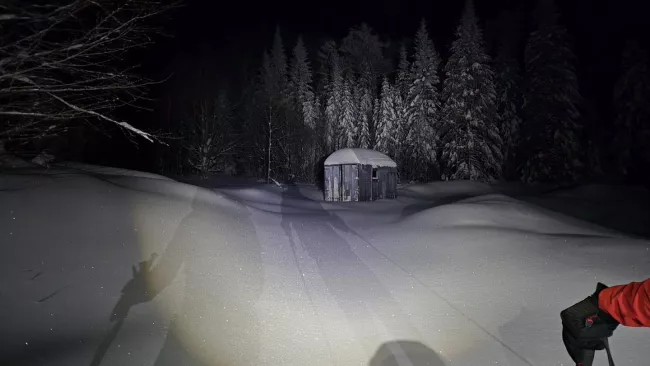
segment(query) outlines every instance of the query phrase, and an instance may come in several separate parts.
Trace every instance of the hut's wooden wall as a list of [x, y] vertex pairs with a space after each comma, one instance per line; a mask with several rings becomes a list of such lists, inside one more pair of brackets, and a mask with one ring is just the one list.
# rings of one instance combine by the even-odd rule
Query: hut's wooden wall
[[383, 193], [382, 198], [386, 198], [391, 199], [397, 197], [397, 172], [396, 168], [386, 168], [383, 175]]
[[347, 164], [345, 165], [325, 166], [325, 182], [324, 186], [325, 198], [326, 201], [358, 201], [360, 194], [358, 180], [358, 164]]
[[340, 196], [339, 190], [340, 188], [340, 166], [324, 166], [324, 195], [325, 201], [337, 201]]
[[385, 167], [380, 167], [376, 169], [376, 179], [373, 180], [373, 195], [374, 199], [395, 198], [397, 191], [397, 172], [395, 168]]
[[325, 166], [324, 196], [326, 201], [369, 201], [384, 198], [395, 198], [397, 195], [397, 170], [394, 168], [381, 167], [376, 169], [376, 177], [373, 179], [373, 167], [369, 165], [348, 164], [344, 165]]
[[389, 175], [388, 186], [387, 197], [385, 198], [389, 198], [392, 199], [397, 198], [398, 173], [396, 168], [392, 168], [391, 170], [392, 170], [390, 174]]
[[371, 200], [372, 188], [371, 183], [372, 185], [372, 165], [361, 165], [359, 169], [359, 177], [358, 181], [359, 189], [359, 201], [367, 201]]
[[344, 191], [343, 201], [359, 201], [359, 195], [358, 174], [359, 166], [357, 165], [342, 165], [343, 177], [342, 181], [344, 185], [345, 190]]

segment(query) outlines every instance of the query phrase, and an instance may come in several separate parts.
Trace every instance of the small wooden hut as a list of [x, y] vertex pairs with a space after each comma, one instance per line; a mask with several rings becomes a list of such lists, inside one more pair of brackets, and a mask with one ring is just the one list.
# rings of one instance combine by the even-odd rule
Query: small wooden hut
[[389, 156], [373, 150], [356, 148], [345, 148], [332, 153], [324, 162], [324, 195], [326, 201], [371, 201], [384, 198], [397, 198], [397, 165]]

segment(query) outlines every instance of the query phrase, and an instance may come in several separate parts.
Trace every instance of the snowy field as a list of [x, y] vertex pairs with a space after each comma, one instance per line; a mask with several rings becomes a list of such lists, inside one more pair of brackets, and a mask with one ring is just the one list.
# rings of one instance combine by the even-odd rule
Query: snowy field
[[[0, 365], [367, 365], [372, 366], [571, 365], [561, 340], [560, 311], [592, 293], [598, 281], [611, 285], [650, 278], [649, 195], [644, 189], [588, 186], [534, 194], [515, 186], [493, 187], [471, 182], [440, 183], [403, 186], [398, 199], [356, 204], [320, 202], [320, 192], [308, 186], [281, 188], [252, 182], [210, 180], [200, 188], [155, 175], [98, 167], [71, 165], [42, 170], [27, 168], [4, 171], [0, 176]], [[611, 343], [616, 365], [648, 365], [649, 329], [619, 328]], [[146, 285], [121, 293], [133, 276], [132, 266], [150, 258], [155, 258]], [[605, 354], [597, 354], [596, 365], [606, 365]], [[141, 295], [146, 291], [159, 294], [154, 299]]]

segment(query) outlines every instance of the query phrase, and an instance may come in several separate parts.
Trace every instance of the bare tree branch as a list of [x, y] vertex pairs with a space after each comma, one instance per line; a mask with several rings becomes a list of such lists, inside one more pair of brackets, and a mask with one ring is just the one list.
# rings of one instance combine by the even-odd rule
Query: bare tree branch
[[145, 47], [153, 42], [151, 36], [158, 31], [146, 24], [151, 18], [177, 5], [160, 0], [52, 0], [47, 3], [34, 4], [28, 0], [5, 0], [0, 6], [0, 139], [26, 139], [62, 133], [66, 128], [52, 128], [52, 123], [62, 126], [83, 122], [98, 127], [113, 125], [149, 141], [158, 140], [155, 136], [113, 116], [113, 112], [120, 107], [141, 107], [137, 102], [146, 99], [146, 88], [161, 81], [147, 80], [133, 73], [135, 67], [124, 60], [132, 49]]
[[50, 95], [72, 109], [79, 112], [89, 114], [98, 118], [118, 125], [125, 129], [134, 133], [141, 136], [151, 142], [154, 142], [150, 134], [136, 128], [129, 124], [125, 122], [120, 122], [92, 110], [88, 110], [77, 106], [73, 104], [66, 101], [60, 97], [56, 95], [50, 93]]
[[190, 117], [190, 129], [183, 146], [189, 153], [188, 162], [204, 179], [209, 174], [224, 170], [225, 167], [239, 151], [241, 146], [240, 142], [233, 134], [231, 128], [231, 109], [226, 99], [223, 95], [219, 98], [204, 98], [194, 105], [193, 113]]

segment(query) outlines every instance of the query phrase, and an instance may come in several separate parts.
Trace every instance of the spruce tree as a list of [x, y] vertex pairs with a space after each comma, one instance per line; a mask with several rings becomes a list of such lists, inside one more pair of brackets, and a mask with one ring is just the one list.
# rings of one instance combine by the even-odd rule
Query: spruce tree
[[355, 109], [357, 114], [355, 122], [356, 123], [357, 139], [357, 147], [364, 148], [369, 148], [371, 139], [369, 126], [372, 115], [373, 108], [371, 92], [369, 88], [362, 84], [360, 79], [353, 85], [354, 93], [354, 100], [356, 108]]
[[278, 128], [275, 132], [277, 142], [276, 146], [276, 150], [271, 153], [275, 155], [275, 167], [272, 167], [273, 173], [278, 178], [283, 179], [291, 173], [295, 173], [295, 169], [294, 164], [296, 157], [297, 146], [296, 145], [294, 119], [291, 115], [291, 108], [289, 92], [288, 63], [279, 27], [277, 27], [275, 32], [273, 45], [271, 51], [271, 65], [277, 89], [275, 99], [278, 104], [276, 106], [277, 114], [276, 119]]
[[410, 80], [410, 74], [409, 69], [410, 65], [408, 59], [406, 47], [403, 42], [400, 47], [398, 68], [397, 72], [396, 87], [402, 98], [403, 99], [407, 97], [410, 87], [412, 80]]
[[273, 94], [276, 94], [277, 98], [283, 102], [286, 102], [288, 81], [287, 69], [287, 60], [279, 27], [275, 31], [273, 44], [270, 55], [270, 68], [274, 86]]
[[[380, 75], [387, 69], [388, 63], [383, 54], [384, 45], [381, 41], [379, 37], [368, 25], [364, 23], [357, 27], [351, 28], [348, 34], [342, 41], [340, 50], [343, 56], [343, 61], [346, 68], [354, 72], [357, 76], [360, 84], [372, 91], [376, 91], [377, 87], [377, 81]], [[371, 109], [368, 113], [372, 113]]]
[[407, 129], [408, 123], [408, 108], [399, 90], [395, 86], [392, 90], [393, 99], [392, 98], [395, 115], [395, 119], [392, 126], [394, 147], [392, 156], [400, 168], [405, 165], [403, 152], [405, 151]]
[[353, 82], [350, 78], [346, 78], [343, 84], [341, 96], [341, 107], [339, 124], [341, 129], [340, 142], [340, 148], [355, 148], [357, 140], [357, 133], [356, 120], [358, 111], [357, 110], [353, 94]]
[[312, 175], [312, 167], [316, 160], [316, 142], [315, 135], [318, 117], [317, 99], [315, 97], [312, 88], [312, 73], [306, 50], [301, 37], [299, 37], [293, 51], [293, 55], [289, 69], [289, 91], [291, 108], [292, 112], [291, 116], [296, 122], [292, 129], [290, 136], [292, 136], [292, 159], [295, 163], [296, 168], [291, 172], [303, 180], [310, 180]]
[[291, 101], [295, 110], [301, 115], [301, 119], [305, 126], [311, 129], [315, 128], [317, 113], [314, 103], [315, 99], [312, 87], [312, 73], [306, 50], [301, 37], [299, 37], [296, 45], [293, 51], [293, 56], [290, 68], [290, 89]]
[[568, 44], [566, 29], [558, 23], [558, 15], [552, 0], [540, 0], [536, 10], [537, 29], [530, 35], [525, 48], [525, 102], [523, 107], [522, 144], [525, 148], [521, 174], [524, 181], [572, 181], [578, 178], [582, 166], [579, 139], [580, 128], [576, 121], [580, 116], [577, 106], [581, 99], [574, 65], [575, 57]]
[[466, 179], [486, 181], [501, 177], [502, 158], [501, 141], [495, 119], [496, 113], [494, 76], [489, 64], [491, 60], [484, 50], [481, 30], [479, 28], [472, 0], [468, 0], [456, 33], [456, 39], [452, 44], [450, 57], [445, 67], [446, 78], [443, 90], [444, 107], [442, 113], [443, 117], [442, 140], [442, 159], [445, 164], [444, 179]]
[[380, 110], [381, 102], [379, 98], [375, 98], [373, 104], [373, 109], [372, 120], [374, 124], [374, 136], [372, 140], [370, 145], [373, 149], [377, 150], [378, 143], [381, 126]]
[[395, 152], [396, 131], [395, 127], [397, 116], [395, 101], [396, 91], [387, 78], [384, 78], [382, 84], [380, 104], [378, 113], [377, 134], [375, 149], [388, 155], [394, 158]]
[[341, 128], [340, 119], [342, 111], [343, 89], [344, 85], [342, 71], [338, 55], [334, 49], [329, 62], [331, 63], [330, 70], [329, 82], [326, 87], [326, 93], [325, 118], [324, 117], [325, 125], [324, 131], [325, 133], [325, 143], [327, 148], [327, 152], [330, 153], [340, 148], [340, 138]]
[[[391, 155], [398, 165], [400, 169], [408, 163], [404, 158], [407, 152], [404, 147], [408, 145], [404, 143], [407, 137], [408, 129], [408, 106], [407, 102], [412, 81], [411, 79], [410, 64], [408, 59], [406, 46], [403, 42], [400, 47], [396, 84], [392, 89], [393, 97], [393, 103], [395, 111], [394, 130], [394, 138], [393, 155]], [[437, 73], [437, 65], [436, 67], [436, 75]]]
[[513, 178], [516, 174], [516, 154], [519, 143], [519, 135], [522, 121], [521, 118], [521, 108], [523, 101], [521, 90], [522, 84], [521, 70], [514, 53], [514, 46], [503, 41], [499, 46], [497, 58], [495, 62], [496, 76], [497, 125], [501, 134], [502, 142], [502, 151], [504, 163], [503, 169], [505, 178]]
[[439, 99], [438, 86], [439, 82], [438, 71], [440, 60], [432, 42], [428, 36], [425, 20], [422, 20], [415, 39], [415, 52], [411, 66], [410, 77], [411, 82], [408, 93], [407, 102], [407, 124], [405, 160], [408, 161], [405, 167], [406, 175], [412, 179], [426, 180], [431, 178], [432, 170], [437, 164], [437, 138], [434, 128], [439, 110]]
[[[332, 40], [328, 40], [323, 43], [318, 52], [318, 61], [319, 65], [317, 77], [317, 93], [323, 96], [326, 94], [328, 85], [329, 85], [332, 74], [332, 69], [334, 64], [339, 62], [338, 48], [336, 43]], [[321, 101], [325, 103], [325, 100]]]
[[368, 119], [366, 118], [362, 118], [358, 120], [357, 130], [358, 136], [357, 147], [362, 148], [369, 148], [371, 139], [369, 128]]

